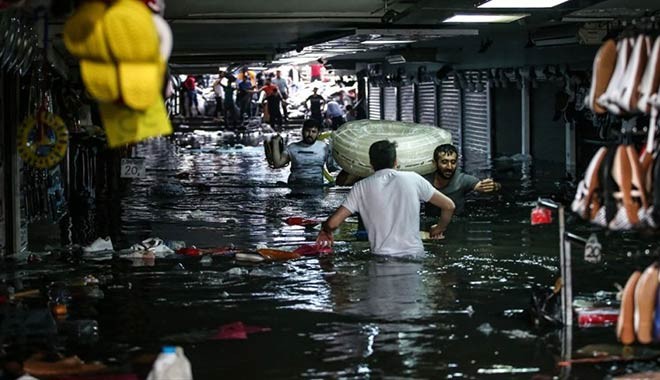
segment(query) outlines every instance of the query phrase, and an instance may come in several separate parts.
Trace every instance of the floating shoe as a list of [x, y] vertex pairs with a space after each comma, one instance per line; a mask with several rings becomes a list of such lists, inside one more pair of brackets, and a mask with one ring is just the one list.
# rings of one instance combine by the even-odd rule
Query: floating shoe
[[101, 252], [106, 252], [114, 250], [112, 242], [109, 236], [105, 238], [99, 238], [94, 241], [90, 245], [83, 247], [83, 252], [86, 254]]
[[163, 240], [159, 238], [149, 238], [144, 240], [140, 243], [134, 244], [129, 250], [129, 252], [135, 252], [148, 251], [154, 254], [158, 257], [162, 257], [170, 254], [174, 254], [176, 252], [164, 244]]

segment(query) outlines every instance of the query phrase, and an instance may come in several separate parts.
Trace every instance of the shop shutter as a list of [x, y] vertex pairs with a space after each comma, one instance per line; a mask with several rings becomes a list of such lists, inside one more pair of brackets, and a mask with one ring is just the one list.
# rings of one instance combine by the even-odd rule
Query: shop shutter
[[459, 89], [455, 88], [454, 83], [454, 75], [452, 74], [441, 82], [440, 102], [438, 119], [440, 127], [446, 130], [452, 134], [452, 142], [460, 152], [462, 143], [461, 134], [461, 94]]
[[466, 160], [472, 163], [485, 162], [487, 163], [491, 156], [490, 110], [489, 93], [489, 87], [484, 75], [480, 75], [476, 72], [468, 72], [465, 74], [468, 83], [474, 84], [463, 90], [463, 108], [462, 153]]
[[384, 107], [383, 108], [384, 120], [388, 120], [397, 121], [397, 87], [385, 87], [383, 93], [383, 98], [384, 96], [383, 103]]
[[418, 84], [417, 89], [417, 122], [423, 124], [436, 125], [436, 106], [437, 102], [436, 91], [436, 87], [434, 82], [423, 82]]
[[381, 88], [377, 86], [373, 86], [369, 85], [368, 100], [369, 119], [374, 120], [381, 120]]
[[414, 89], [414, 84], [408, 85], [403, 85], [399, 87], [399, 93], [400, 115], [400, 120], [406, 122], [414, 122], [414, 108], [415, 104]]

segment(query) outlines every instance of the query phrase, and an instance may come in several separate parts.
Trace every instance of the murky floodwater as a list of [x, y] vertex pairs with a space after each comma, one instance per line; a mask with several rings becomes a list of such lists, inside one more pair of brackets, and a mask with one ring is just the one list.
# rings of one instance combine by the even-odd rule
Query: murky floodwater
[[[443, 378], [523, 378], [568, 375], [559, 368], [562, 340], [558, 330], [533, 328], [525, 313], [533, 284], [552, 285], [559, 274], [557, 225], [530, 227], [529, 214], [537, 197], [564, 193], [557, 171], [526, 168], [515, 162], [499, 162], [493, 168], [471, 167], [482, 176], [491, 172], [505, 186], [500, 195], [475, 198], [467, 203], [467, 215], [454, 219], [444, 241], [427, 243], [428, 256], [420, 261], [385, 259], [369, 255], [367, 242], [355, 240], [356, 220], [350, 219], [336, 236], [337, 242], [333, 256], [280, 263], [242, 264], [224, 258], [202, 263], [198, 258], [157, 260], [155, 266], [135, 266], [124, 260], [83, 261], [74, 265], [48, 263], [48, 278], [69, 279], [92, 273], [104, 279], [105, 298], [88, 307], [72, 308], [74, 316], [98, 319], [102, 340], [88, 355], [106, 359], [139, 347], [156, 352], [162, 343], [182, 344], [198, 379], [243, 378], [289, 379], [294, 378], [416, 379]], [[280, 184], [288, 177], [288, 169], [270, 170], [265, 162], [259, 136], [241, 137], [206, 133], [152, 141], [140, 146], [137, 153], [147, 159], [148, 178], [133, 181], [118, 201], [103, 209], [105, 230], [110, 232], [117, 248], [125, 248], [151, 235], [202, 247], [221, 247], [231, 245], [248, 249], [260, 244], [291, 249], [316, 238], [317, 229], [287, 226], [282, 219], [292, 216], [323, 219], [341, 203], [349, 188], [325, 187], [314, 194], [298, 195]], [[581, 249], [575, 249], [574, 272], [575, 294], [593, 297], [597, 291], [615, 292], [614, 282], [623, 284], [634, 265], [650, 262], [646, 256], [636, 257], [650, 244], [634, 234], [600, 234], [606, 261], [596, 265], [583, 263]], [[219, 326], [236, 321], [266, 327], [272, 331], [250, 334], [246, 340], [212, 340]], [[613, 327], [584, 329], [574, 328], [572, 351], [588, 343], [616, 343]], [[610, 364], [573, 366], [569, 375], [578, 378], [600, 378], [621, 369]], [[19, 264], [18, 271], [26, 283], [43, 281], [45, 266]], [[592, 228], [569, 218], [569, 229], [585, 238]], [[613, 300], [613, 293], [605, 293], [606, 300]]]

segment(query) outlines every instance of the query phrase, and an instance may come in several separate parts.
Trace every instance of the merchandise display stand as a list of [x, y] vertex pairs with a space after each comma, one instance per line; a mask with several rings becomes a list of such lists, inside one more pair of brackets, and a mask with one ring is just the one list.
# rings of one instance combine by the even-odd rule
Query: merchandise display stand
[[[573, 314], [572, 267], [571, 261], [572, 253], [572, 245], [576, 245], [582, 247], [586, 245], [587, 240], [581, 237], [566, 231], [565, 220], [565, 209], [563, 205], [548, 199], [539, 198], [537, 202], [539, 206], [543, 206], [552, 209], [557, 210], [559, 230], [560, 268], [560, 272], [562, 281], [561, 292], [561, 307], [562, 311], [561, 315], [563, 323], [561, 345], [561, 356], [563, 361], [570, 361], [572, 357]], [[570, 366], [566, 366], [561, 369], [560, 378], [568, 378], [570, 374]]]

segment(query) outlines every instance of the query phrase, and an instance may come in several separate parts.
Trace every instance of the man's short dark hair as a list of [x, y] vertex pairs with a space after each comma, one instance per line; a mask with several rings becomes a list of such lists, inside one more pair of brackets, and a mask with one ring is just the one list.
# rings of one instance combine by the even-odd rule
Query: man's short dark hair
[[370, 147], [369, 151], [370, 163], [375, 171], [383, 169], [394, 168], [396, 157], [396, 151], [397, 143], [387, 140], [382, 140], [373, 143]]
[[302, 130], [313, 128], [317, 128], [320, 131], [322, 128], [321, 124], [318, 120], [314, 119], [308, 119], [303, 122]]
[[442, 154], [446, 155], [451, 154], [455, 154], [458, 158], [458, 151], [456, 147], [451, 144], [444, 144], [440, 145], [435, 148], [433, 158], [434, 156], [434, 161], [437, 161], [441, 153]]

